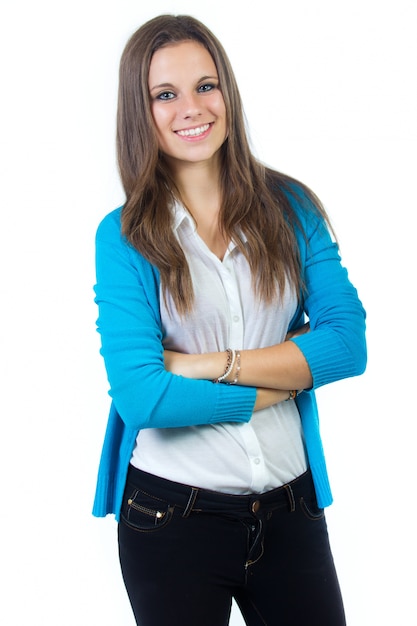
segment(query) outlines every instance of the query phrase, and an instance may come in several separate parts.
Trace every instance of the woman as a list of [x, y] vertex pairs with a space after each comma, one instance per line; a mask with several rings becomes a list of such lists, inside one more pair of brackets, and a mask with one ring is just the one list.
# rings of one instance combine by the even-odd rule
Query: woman
[[328, 540], [323, 510], [332, 500], [320, 437], [314, 389], [334, 381], [363, 373], [366, 362], [364, 310], [340, 262], [337, 246], [330, 235], [326, 213], [315, 195], [302, 184], [264, 166], [252, 156], [246, 136], [241, 102], [233, 73], [222, 46], [204, 25], [190, 17], [165, 15], [147, 22], [130, 39], [121, 58], [117, 132], [118, 159], [127, 202], [101, 222], [96, 238], [98, 323], [112, 403], [99, 471], [94, 515], [114, 513], [119, 523], [119, 549], [122, 572], [137, 623], [146, 626], [164, 624], [222, 626], [228, 623], [234, 597], [248, 626], [283, 624], [337, 626], [345, 623], [343, 605]]

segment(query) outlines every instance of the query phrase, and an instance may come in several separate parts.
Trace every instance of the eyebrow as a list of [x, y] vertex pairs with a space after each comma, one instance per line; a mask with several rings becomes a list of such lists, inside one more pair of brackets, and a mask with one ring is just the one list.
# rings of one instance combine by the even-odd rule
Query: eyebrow
[[[169, 83], [161, 83], [150, 88], [150, 92], [155, 91], [153, 90], [164, 88], [164, 89], [171, 88], [171, 89], [175, 88], [173, 84]], [[197, 82], [196, 80], [196, 84], [198, 84], [207, 80], [216, 80], [218, 81], [219, 79], [217, 75], [211, 76], [202, 76]]]
[[166, 88], [173, 88], [173, 85], [170, 83], [162, 83], [160, 84], [153, 86], [155, 87], [150, 88], [150, 92], [151, 92], [157, 89]]

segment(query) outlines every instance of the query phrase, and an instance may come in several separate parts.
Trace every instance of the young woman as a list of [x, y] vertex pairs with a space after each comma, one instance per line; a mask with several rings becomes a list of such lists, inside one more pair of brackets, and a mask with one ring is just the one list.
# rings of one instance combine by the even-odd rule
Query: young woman
[[114, 513], [119, 523], [119, 548], [122, 573], [138, 625], [222, 626], [228, 624], [233, 597], [247, 624], [340, 626], [345, 623], [343, 606], [328, 539], [323, 509], [332, 501], [320, 437], [314, 390], [327, 383], [363, 373], [366, 362], [364, 310], [340, 260], [324, 209], [312, 192], [300, 183], [262, 165], [250, 154], [240, 97], [229, 61], [220, 43], [204, 25], [190, 17], [164, 15], [147, 22], [129, 39], [121, 60], [117, 136], [119, 165], [126, 196], [124, 206], [105, 217], [98, 229], [96, 242], [98, 323], [112, 402], [99, 471], [94, 515]]

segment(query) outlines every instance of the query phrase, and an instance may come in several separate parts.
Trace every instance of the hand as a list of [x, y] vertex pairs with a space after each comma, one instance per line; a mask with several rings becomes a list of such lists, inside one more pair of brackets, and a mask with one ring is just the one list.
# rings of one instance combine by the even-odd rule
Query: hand
[[199, 354], [191, 354], [178, 352], [169, 350], [164, 350], [164, 361], [165, 369], [173, 374], [195, 379], [206, 380], [212, 380], [221, 374], [226, 358], [225, 353], [219, 352]]
[[189, 363], [191, 355], [177, 352], [169, 350], [164, 350], [164, 361], [165, 369], [170, 372], [174, 374], [189, 377], [192, 377], [187, 374], [187, 366]]

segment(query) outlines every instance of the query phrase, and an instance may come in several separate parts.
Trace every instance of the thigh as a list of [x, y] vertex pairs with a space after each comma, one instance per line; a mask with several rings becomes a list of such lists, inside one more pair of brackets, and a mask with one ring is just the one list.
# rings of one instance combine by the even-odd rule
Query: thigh
[[230, 578], [231, 574], [228, 570], [227, 558], [234, 560], [232, 543], [239, 544], [237, 534], [242, 532], [239, 524], [213, 516], [192, 513], [188, 518], [181, 517], [181, 511], [150, 495], [139, 492], [134, 486], [127, 485], [118, 532], [120, 563], [125, 584], [137, 623], [143, 626], [159, 626], [164, 623], [181, 626], [226, 626], [229, 622], [231, 603]]
[[329, 542], [326, 523], [323, 511], [318, 510], [314, 502], [307, 503], [303, 500], [297, 503], [297, 509], [291, 513], [278, 512], [267, 521], [264, 542], [264, 555], [253, 567], [248, 569], [247, 585], [240, 590], [236, 598], [248, 626], [298, 626], [303, 623], [312, 626], [346, 626], [342, 598]]

